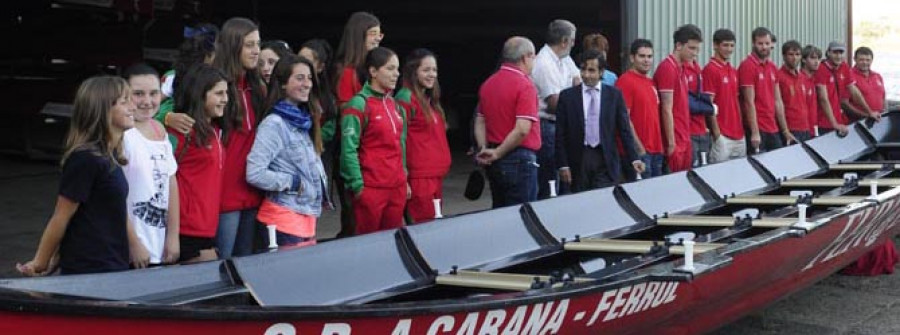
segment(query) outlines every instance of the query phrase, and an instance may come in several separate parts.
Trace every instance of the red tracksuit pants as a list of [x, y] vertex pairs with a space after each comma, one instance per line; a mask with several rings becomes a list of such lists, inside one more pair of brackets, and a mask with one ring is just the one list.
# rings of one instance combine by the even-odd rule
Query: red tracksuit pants
[[355, 233], [358, 235], [396, 228], [403, 227], [403, 214], [406, 201], [406, 184], [395, 188], [380, 188], [364, 186], [362, 192], [358, 198], [352, 200], [352, 205], [356, 226]]
[[[407, 204], [407, 210], [414, 223], [421, 223], [433, 220], [435, 216], [434, 204], [433, 203], [434, 199], [442, 199], [442, 182], [443, 178], [439, 177], [431, 178], [411, 178], [409, 181], [412, 192], [412, 196]], [[443, 208], [443, 201], [441, 205]]]
[[670, 173], [689, 170], [692, 165], [692, 153], [689, 144], [686, 148], [677, 146], [672, 154], [666, 157], [667, 165]]

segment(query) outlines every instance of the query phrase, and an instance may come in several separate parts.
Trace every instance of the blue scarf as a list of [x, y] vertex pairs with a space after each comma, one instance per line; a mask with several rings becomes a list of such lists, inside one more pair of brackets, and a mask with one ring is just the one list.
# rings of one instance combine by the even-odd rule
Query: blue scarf
[[273, 108], [272, 112], [278, 115], [292, 126], [302, 131], [307, 132], [312, 128], [312, 119], [305, 103], [301, 106], [294, 105], [285, 100], [281, 100]]

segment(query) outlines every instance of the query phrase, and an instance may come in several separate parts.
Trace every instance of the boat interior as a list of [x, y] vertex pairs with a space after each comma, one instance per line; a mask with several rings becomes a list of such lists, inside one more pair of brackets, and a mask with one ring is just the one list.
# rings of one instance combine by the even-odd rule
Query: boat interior
[[786, 148], [641, 181], [509, 207], [448, 217], [430, 223], [321, 243], [313, 247], [279, 251], [195, 265], [163, 267], [106, 274], [24, 279], [0, 279], [0, 288], [53, 295], [151, 305], [224, 306], [302, 306], [369, 305], [476, 298], [532, 292], [588, 283], [611, 283], [638, 276], [672, 277], [682, 281], [729, 264], [729, 255], [749, 246], [801, 234], [849, 206], [876, 199], [872, 197], [900, 185], [900, 123], [900, 113], [887, 113], [880, 122], [859, 122], [842, 138], [833, 132]]

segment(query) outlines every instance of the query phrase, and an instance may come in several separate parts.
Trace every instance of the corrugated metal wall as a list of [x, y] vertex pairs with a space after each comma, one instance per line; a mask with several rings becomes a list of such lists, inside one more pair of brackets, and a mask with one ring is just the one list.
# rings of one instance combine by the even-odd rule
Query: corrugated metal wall
[[695, 24], [702, 30], [704, 40], [698, 60], [702, 66], [706, 64], [712, 55], [712, 33], [719, 28], [728, 28], [735, 32], [737, 38], [736, 49], [731, 61], [735, 67], [751, 52], [751, 33], [754, 28], [761, 26], [769, 28], [777, 38], [776, 47], [772, 54], [776, 64], [781, 64], [781, 43], [793, 39], [804, 45], [813, 44], [824, 50], [828, 42], [834, 40], [847, 41], [849, 0], [623, 0], [624, 33], [623, 59], [627, 60], [628, 44], [636, 38], [648, 38], [654, 43], [656, 64], [673, 50], [672, 34], [678, 26], [689, 23]]

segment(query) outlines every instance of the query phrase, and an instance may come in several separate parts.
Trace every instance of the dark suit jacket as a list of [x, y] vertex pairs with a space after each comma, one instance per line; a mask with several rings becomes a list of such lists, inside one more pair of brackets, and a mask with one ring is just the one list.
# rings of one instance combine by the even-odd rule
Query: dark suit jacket
[[[602, 85], [601, 92], [600, 121], [600, 144], [603, 150], [606, 166], [611, 179], [617, 182], [622, 182], [622, 168], [633, 168], [630, 166], [622, 167], [616, 141], [617, 136], [622, 142], [626, 156], [630, 162], [638, 159], [630, 126], [630, 121], [621, 91], [613, 86]], [[582, 156], [584, 148], [585, 127], [583, 85], [579, 85], [564, 90], [560, 93], [556, 113], [556, 167], [569, 166], [573, 179], [579, 177], [582, 164]]]

